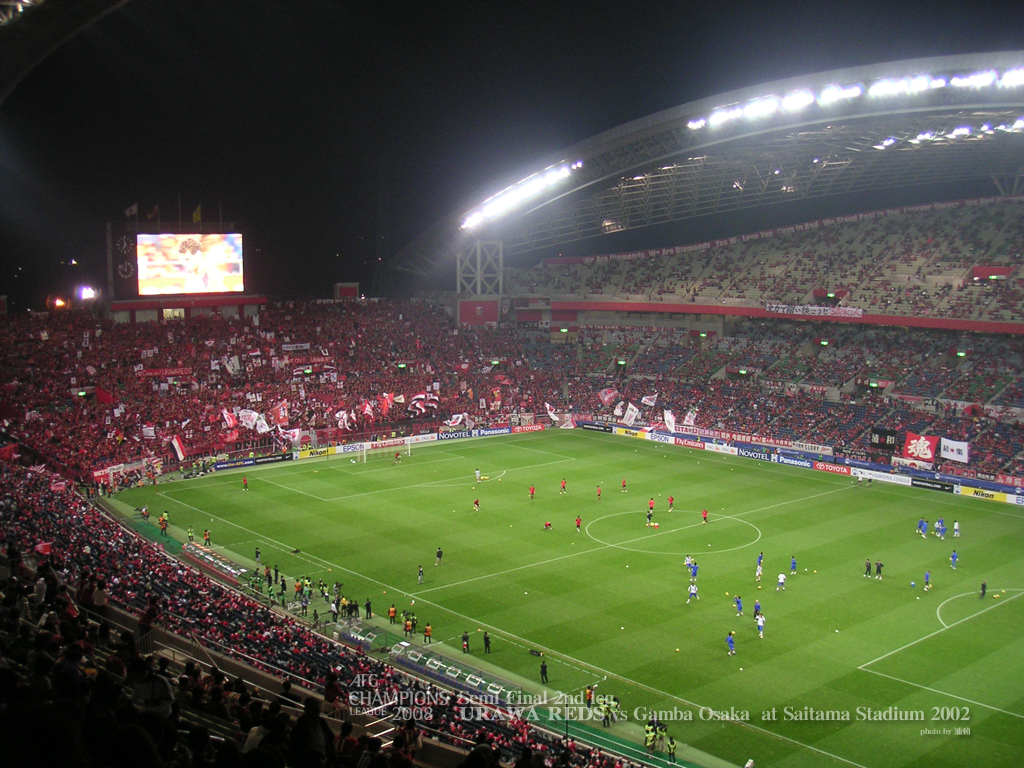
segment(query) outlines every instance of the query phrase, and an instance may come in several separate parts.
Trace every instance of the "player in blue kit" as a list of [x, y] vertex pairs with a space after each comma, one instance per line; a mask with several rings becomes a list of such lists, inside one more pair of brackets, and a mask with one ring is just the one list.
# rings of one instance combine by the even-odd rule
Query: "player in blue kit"
[[754, 618], [758, 617], [761, 613], [761, 605], [759, 599], [755, 599], [754, 610]]
[[735, 633], [734, 631], [730, 631], [725, 641], [728, 647], [728, 655], [736, 655], [734, 637]]
[[738, 617], [743, 615], [743, 610], [741, 597], [738, 594], [734, 599], [736, 607]]
[[757, 565], [761, 566], [762, 564], [763, 566], [763, 551], [758, 555]]
[[794, 575], [797, 571], [797, 561], [794, 554], [791, 558], [791, 569], [790, 573]]
[[691, 577], [691, 581], [696, 581], [698, 572], [698, 565], [695, 560], [690, 566]]
[[930, 582], [930, 570], [926, 572], [924, 578], [924, 591], [929, 591], [931, 587]]
[[958, 555], [955, 549], [953, 551], [950, 558], [951, 562], [951, 566], [954, 571], [957, 567]]

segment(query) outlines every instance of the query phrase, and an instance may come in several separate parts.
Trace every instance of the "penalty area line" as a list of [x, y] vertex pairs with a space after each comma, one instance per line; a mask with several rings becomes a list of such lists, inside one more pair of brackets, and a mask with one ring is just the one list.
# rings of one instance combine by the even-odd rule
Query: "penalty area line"
[[991, 705], [947, 692], [942, 690], [916, 683], [894, 676], [863, 667], [858, 667], [863, 671], [914, 687], [960, 701], [1005, 714], [1020, 719], [1024, 720], [1024, 714], [1017, 713], [1010, 711]]
[[995, 604], [964, 618], [943, 627], [876, 658], [859, 666], [858, 669], [868, 671], [866, 668], [880, 661], [939, 634], [962, 623], [975, 618], [985, 613], [1020, 597], [1024, 595], [1024, 590], [1004, 601]]

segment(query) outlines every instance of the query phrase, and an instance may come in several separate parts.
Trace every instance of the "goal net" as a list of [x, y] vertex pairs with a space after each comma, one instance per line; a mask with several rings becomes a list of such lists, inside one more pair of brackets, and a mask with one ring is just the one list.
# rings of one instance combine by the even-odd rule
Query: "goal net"
[[364, 443], [360, 451], [348, 454], [352, 460], [358, 463], [364, 463], [370, 461], [385, 461], [400, 462], [403, 458], [411, 455], [412, 443], [397, 439], [374, 443]]

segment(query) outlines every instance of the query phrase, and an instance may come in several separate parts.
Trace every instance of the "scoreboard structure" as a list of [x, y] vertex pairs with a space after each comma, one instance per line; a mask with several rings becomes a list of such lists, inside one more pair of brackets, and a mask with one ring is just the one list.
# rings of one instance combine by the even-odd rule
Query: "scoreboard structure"
[[107, 239], [108, 267], [108, 295], [114, 300], [127, 300], [150, 296], [191, 296], [245, 292], [245, 260], [242, 230], [231, 222], [182, 224], [177, 227], [164, 225], [157, 231], [148, 231], [132, 222], [122, 225], [108, 225]]
[[245, 295], [245, 260], [243, 228], [232, 222], [163, 223], [155, 228], [129, 221], [122, 224], [107, 224], [107, 278], [111, 309], [116, 320], [130, 322], [190, 316], [196, 314], [248, 315], [257, 313], [259, 305], [266, 303], [266, 297]]

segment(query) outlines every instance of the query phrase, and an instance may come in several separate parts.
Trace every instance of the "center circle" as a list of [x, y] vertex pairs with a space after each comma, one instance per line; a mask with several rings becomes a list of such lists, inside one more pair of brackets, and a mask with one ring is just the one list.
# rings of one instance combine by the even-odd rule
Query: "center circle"
[[[588, 537], [604, 546], [642, 554], [685, 557], [687, 555], [702, 556], [725, 553], [753, 546], [762, 538], [762, 531], [754, 524], [734, 516], [719, 514], [714, 516], [708, 526], [720, 524], [725, 521], [729, 521], [747, 526], [753, 531], [751, 540], [736, 546], [703, 550], [691, 548], [686, 551], [655, 551], [627, 545], [639, 542], [651, 540], [656, 537], [666, 536], [697, 528], [704, 528], [705, 524], [699, 519], [692, 524], [670, 529], [658, 529], [643, 535], [628, 539], [620, 543], [605, 540], [592, 533], [591, 528], [603, 521], [626, 515], [634, 516], [639, 520], [645, 519], [645, 512], [625, 511], [610, 514], [597, 518], [586, 525], [585, 531]], [[680, 515], [687, 515], [685, 511]]]

